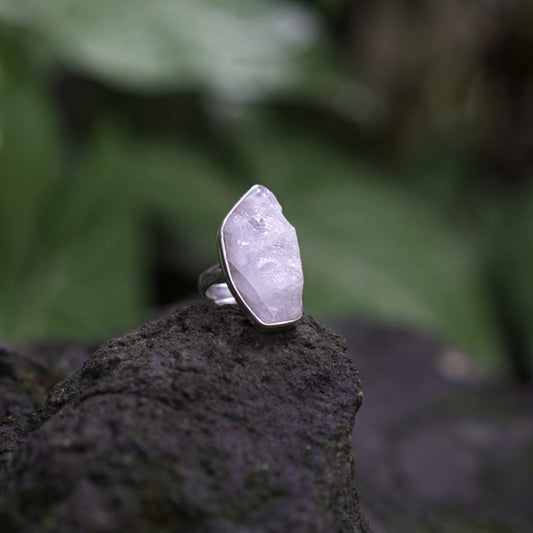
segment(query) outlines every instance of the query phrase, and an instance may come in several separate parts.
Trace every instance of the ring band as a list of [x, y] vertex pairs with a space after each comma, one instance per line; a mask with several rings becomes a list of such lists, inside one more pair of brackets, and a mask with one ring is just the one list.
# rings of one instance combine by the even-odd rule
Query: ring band
[[227, 285], [225, 276], [220, 265], [216, 264], [211, 267], [202, 273], [199, 278], [198, 287], [200, 294], [218, 305], [236, 304], [237, 302]]
[[213, 266], [200, 275], [198, 285], [200, 294], [218, 305], [238, 304], [253, 324], [263, 330], [284, 329], [296, 325], [303, 316], [302, 296], [303, 286], [303, 275], [298, 242], [295, 230], [283, 215], [281, 206], [272, 192], [262, 185], [255, 185], [237, 202], [223, 220], [218, 233], [218, 250], [221, 263]]

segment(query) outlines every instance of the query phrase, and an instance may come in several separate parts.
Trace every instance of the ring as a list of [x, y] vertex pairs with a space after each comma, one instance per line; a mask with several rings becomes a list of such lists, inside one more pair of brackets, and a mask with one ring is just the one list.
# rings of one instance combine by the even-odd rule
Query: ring
[[303, 275], [299, 247], [295, 229], [282, 214], [282, 208], [272, 191], [261, 185], [254, 185], [245, 193], [224, 218], [218, 232], [218, 250], [220, 263], [210, 268], [200, 275], [198, 286], [201, 295], [219, 305], [238, 304], [253, 324], [263, 330], [284, 329], [296, 325], [303, 315], [302, 293], [303, 289]]

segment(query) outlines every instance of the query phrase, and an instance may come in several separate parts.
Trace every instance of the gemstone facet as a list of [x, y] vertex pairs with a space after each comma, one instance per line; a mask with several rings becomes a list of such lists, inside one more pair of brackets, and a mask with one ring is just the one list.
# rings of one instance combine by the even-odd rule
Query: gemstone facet
[[240, 199], [223, 221], [219, 233], [219, 242], [222, 266], [225, 272], [230, 290], [236, 298], [260, 325], [269, 327], [290, 324], [301, 318], [303, 310], [302, 305], [303, 275], [297, 236], [294, 228], [282, 214], [282, 208], [272, 192], [262, 185], [255, 185]]

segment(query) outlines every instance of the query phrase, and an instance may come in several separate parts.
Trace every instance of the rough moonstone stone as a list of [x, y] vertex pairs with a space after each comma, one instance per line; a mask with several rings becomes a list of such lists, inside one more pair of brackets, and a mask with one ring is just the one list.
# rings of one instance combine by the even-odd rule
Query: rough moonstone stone
[[262, 323], [269, 325], [297, 320], [302, 314], [303, 275], [298, 242], [295, 229], [282, 214], [282, 208], [272, 192], [262, 185], [255, 185], [241, 199], [227, 216], [222, 225], [222, 250], [232, 283], [250, 310]]

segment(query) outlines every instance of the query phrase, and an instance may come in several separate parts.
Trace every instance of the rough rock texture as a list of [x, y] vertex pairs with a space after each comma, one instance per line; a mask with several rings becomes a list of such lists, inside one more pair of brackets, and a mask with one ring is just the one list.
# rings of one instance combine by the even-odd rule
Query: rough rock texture
[[[270, 334], [257, 333], [236, 307], [219, 308], [208, 304], [191, 304], [102, 346], [68, 379], [55, 385], [37, 413], [25, 417], [25, 426], [12, 443], [7, 471], [1, 480], [0, 521], [2, 532], [16, 531], [137, 532], [302, 532], [367, 531], [358, 509], [352, 449], [352, 432], [355, 414], [362, 400], [356, 370], [345, 354], [345, 341], [307, 316], [295, 330]], [[7, 419], [3, 427], [5, 433], [18, 429]]]
[[33, 413], [44, 400], [49, 389], [57, 382], [66, 377], [71, 372], [80, 367], [82, 363], [90, 355], [90, 349], [77, 345], [62, 343], [39, 343], [27, 344], [16, 349], [0, 342], [0, 481], [6, 465], [10, 460], [13, 451], [24, 439], [33, 426], [35, 421]]

